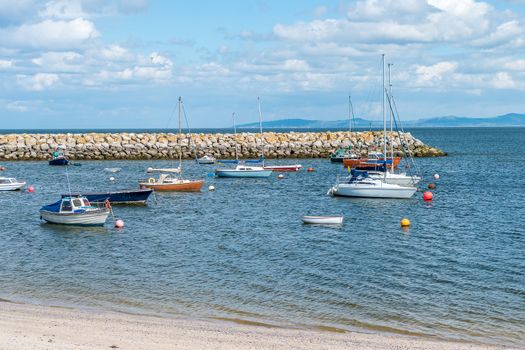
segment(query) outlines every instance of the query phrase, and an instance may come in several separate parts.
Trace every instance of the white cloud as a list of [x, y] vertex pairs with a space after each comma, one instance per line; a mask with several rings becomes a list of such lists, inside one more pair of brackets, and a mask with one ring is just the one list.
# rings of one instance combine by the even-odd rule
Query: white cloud
[[17, 47], [23, 47], [57, 49], [69, 49], [82, 46], [86, 42], [99, 36], [94, 24], [90, 21], [82, 18], [79, 18], [68, 21], [62, 20], [57, 21], [48, 19], [34, 24], [24, 24], [18, 27], [3, 29], [0, 30], [0, 44]]
[[431, 86], [443, 80], [444, 76], [451, 73], [455, 71], [457, 67], [457, 63], [445, 61], [429, 66], [416, 65], [415, 68], [416, 78], [414, 82], [416, 86]]
[[83, 67], [83, 55], [76, 52], [66, 51], [68, 52], [47, 52], [40, 55], [40, 56], [31, 60], [36, 65], [43, 67], [49, 71], [57, 72], [61, 72], [82, 71]]
[[515, 87], [516, 85], [511, 76], [506, 72], [498, 72], [492, 80], [492, 84], [495, 88], [502, 89], [510, 89]]
[[11, 60], [4, 60], [0, 59], [0, 69], [7, 69], [13, 67], [13, 61]]
[[24, 88], [28, 90], [37, 91], [41, 91], [56, 84], [59, 80], [59, 76], [57, 74], [47, 73], [39, 73], [32, 76], [22, 75], [17, 75], [17, 83]]
[[82, 7], [82, 3], [78, 0], [55, 0], [46, 2], [44, 9], [40, 10], [38, 13], [40, 17], [48, 18], [69, 19], [73, 19], [87, 16], [87, 14], [83, 11]]

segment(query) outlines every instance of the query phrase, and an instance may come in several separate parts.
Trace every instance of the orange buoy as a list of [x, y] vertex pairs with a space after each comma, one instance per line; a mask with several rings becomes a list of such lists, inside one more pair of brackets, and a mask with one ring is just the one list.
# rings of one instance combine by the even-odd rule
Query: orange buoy
[[428, 189], [435, 189], [436, 185], [434, 183], [430, 183], [429, 185], [428, 183]]
[[115, 222], [115, 227], [118, 228], [123, 228], [124, 226], [124, 221], [120, 219], [117, 219]]
[[425, 191], [423, 195], [423, 199], [426, 201], [432, 201], [433, 199], [433, 193], [429, 191]]
[[316, 170], [312, 167], [310, 167], [306, 169], [308, 170], [306, 171], [310, 172], [314, 172]]
[[27, 192], [32, 193], [33, 193], [35, 189], [34, 188], [33, 186], [29, 186], [27, 190]]

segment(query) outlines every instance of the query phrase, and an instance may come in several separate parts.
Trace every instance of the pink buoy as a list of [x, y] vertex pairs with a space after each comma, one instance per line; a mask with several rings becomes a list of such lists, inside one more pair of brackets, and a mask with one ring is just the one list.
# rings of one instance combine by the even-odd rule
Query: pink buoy
[[34, 187], [33, 186], [29, 186], [27, 190], [27, 192], [32, 193], [35, 191]]
[[432, 201], [433, 199], [433, 193], [429, 191], [425, 191], [423, 195], [423, 199], [426, 201]]
[[120, 219], [117, 219], [115, 222], [115, 227], [118, 228], [123, 228], [124, 226], [124, 221]]
[[435, 175], [434, 173], [434, 179], [437, 180], [438, 180], [440, 176], [438, 176], [440, 175], [436, 173]]
[[316, 170], [312, 167], [310, 167], [306, 169], [308, 170], [306, 171], [310, 172], [314, 172]]

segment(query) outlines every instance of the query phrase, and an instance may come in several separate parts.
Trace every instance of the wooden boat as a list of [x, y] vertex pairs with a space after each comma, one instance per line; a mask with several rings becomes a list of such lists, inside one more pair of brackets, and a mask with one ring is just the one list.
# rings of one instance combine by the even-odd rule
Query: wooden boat
[[200, 191], [204, 183], [204, 180], [191, 180], [173, 177], [169, 174], [161, 173], [158, 179], [152, 178], [145, 180], [138, 181], [140, 188], [146, 188], [161, 192], [171, 191], [188, 192], [196, 192]]
[[0, 177], [0, 191], [12, 191], [19, 190], [25, 186], [27, 182], [19, 181], [15, 178], [5, 177]]
[[64, 153], [64, 147], [62, 146], [58, 146], [54, 152], [52, 153], [52, 157], [49, 161], [49, 165], [60, 166], [64, 166], [69, 165], [69, 160], [65, 154]]
[[308, 224], [316, 224], [335, 225], [340, 225], [343, 223], [344, 217], [342, 216], [303, 216], [302, 219], [303, 223]]
[[[89, 202], [94, 203], [103, 203], [107, 200], [112, 204], [145, 204], [148, 198], [154, 190], [145, 188], [143, 189], [124, 190], [116, 191], [112, 191], [97, 193], [84, 193], [79, 195], [87, 198]], [[66, 197], [70, 195], [63, 194], [62, 197]]]
[[294, 164], [292, 165], [280, 165], [266, 166], [266, 164], [263, 168], [266, 170], [271, 170], [277, 172], [294, 172], [298, 171], [302, 169], [302, 165], [298, 164]]
[[191, 180], [182, 178], [182, 144], [181, 146], [182, 137], [180, 137], [182, 133], [181, 126], [182, 98], [179, 96], [178, 105], [178, 114], [179, 136], [179, 163], [177, 168], [148, 168], [147, 173], [155, 172], [159, 172], [160, 174], [158, 179], [152, 178], [145, 180], [139, 180], [139, 184], [140, 188], [148, 188], [157, 191], [199, 192], [204, 183], [204, 180]]
[[40, 209], [40, 217], [47, 222], [56, 224], [82, 226], [103, 226], [107, 219], [110, 213], [110, 209], [106, 207], [95, 207], [91, 205], [86, 197], [82, 196], [67, 196], [52, 204], [44, 206]]
[[396, 157], [392, 158], [390, 157], [385, 160], [385, 156], [381, 153], [370, 153], [367, 158], [345, 158], [342, 162], [345, 167], [355, 168], [372, 169], [382, 166], [386, 163], [387, 165], [391, 165], [393, 161], [394, 168], [398, 167], [401, 157]]

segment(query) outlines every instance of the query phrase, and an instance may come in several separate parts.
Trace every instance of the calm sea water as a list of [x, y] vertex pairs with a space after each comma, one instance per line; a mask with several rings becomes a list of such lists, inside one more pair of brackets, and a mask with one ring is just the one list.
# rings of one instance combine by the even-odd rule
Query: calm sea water
[[[118, 232], [109, 222], [105, 228], [72, 228], [40, 223], [37, 209], [58, 199], [58, 195], [67, 191], [65, 168], [48, 166], [46, 162], [2, 162], [8, 169], [4, 174], [24, 179], [36, 188], [36, 193], [18, 192], [0, 193], [0, 297], [8, 300], [179, 316], [239, 319], [295, 327], [332, 327], [350, 330], [396, 332], [519, 346], [525, 346], [525, 213], [523, 199], [525, 157], [525, 129], [521, 128], [413, 129], [415, 136], [448, 152], [448, 157], [417, 160], [428, 185], [433, 173], [440, 173], [433, 203], [423, 203], [420, 192], [411, 200], [354, 199], [334, 198], [325, 195], [338, 174], [345, 174], [343, 167], [322, 159], [300, 159], [302, 166], [316, 168], [314, 173], [285, 174], [285, 179], [223, 179], [208, 177], [214, 168], [185, 161], [186, 177], [207, 178], [203, 193], [158, 193], [146, 207], [115, 207], [115, 213], [125, 221], [126, 227]], [[98, 190], [135, 187], [147, 167], [173, 165], [167, 161], [84, 161], [81, 166], [68, 168], [72, 190]], [[339, 228], [302, 225], [300, 216], [307, 214], [344, 214], [346, 222]], [[400, 230], [399, 222], [402, 217], [409, 217], [413, 224], [409, 231]], [[104, 173], [104, 167], [122, 167], [122, 172], [115, 174]], [[216, 192], [207, 192], [210, 184], [216, 185]]]

